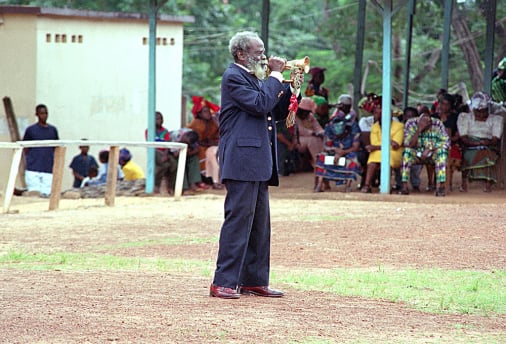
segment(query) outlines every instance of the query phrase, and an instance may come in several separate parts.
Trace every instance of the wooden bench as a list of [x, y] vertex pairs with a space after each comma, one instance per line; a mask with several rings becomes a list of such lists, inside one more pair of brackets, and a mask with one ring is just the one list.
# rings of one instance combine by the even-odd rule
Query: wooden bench
[[3, 211], [5, 213], [9, 212], [10, 205], [15, 187], [16, 178], [18, 173], [23, 151], [24, 148], [37, 147], [55, 147], [53, 170], [53, 176], [51, 192], [49, 200], [49, 210], [54, 210], [58, 208], [61, 195], [62, 177], [63, 178], [66, 147], [71, 146], [86, 146], [97, 145], [110, 147], [109, 153], [108, 170], [105, 195], [105, 204], [108, 206], [114, 206], [116, 193], [117, 173], [117, 169], [119, 154], [119, 147], [122, 146], [130, 147], [134, 146], [150, 148], [166, 148], [179, 150], [179, 155], [174, 195], [175, 200], [179, 200], [181, 196], [187, 152], [187, 145], [183, 143], [169, 142], [104, 141], [82, 140], [40, 140], [38, 141], [30, 141], [0, 142], [0, 149], [9, 149], [13, 150], [10, 171], [7, 184], [5, 188]]

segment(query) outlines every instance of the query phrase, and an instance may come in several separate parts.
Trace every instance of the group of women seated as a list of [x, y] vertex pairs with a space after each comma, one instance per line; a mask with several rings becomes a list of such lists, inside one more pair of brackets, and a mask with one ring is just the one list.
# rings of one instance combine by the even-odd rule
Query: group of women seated
[[[444, 184], [451, 191], [453, 187], [453, 173], [458, 170], [462, 171], [462, 184], [459, 191], [466, 192], [468, 188], [468, 181], [483, 181], [483, 192], [490, 192], [492, 186], [497, 180], [496, 164], [499, 158], [500, 148], [504, 125], [503, 114], [494, 114], [493, 103], [488, 95], [482, 92], [476, 92], [468, 103], [457, 109], [454, 95], [442, 92], [432, 110], [425, 107], [404, 109], [405, 114], [393, 113], [390, 134], [390, 165], [394, 178], [392, 190], [399, 193], [408, 194], [402, 183], [406, 178], [402, 174], [404, 166], [402, 162], [406, 136], [404, 124], [410, 117], [415, 117], [415, 124], [423, 113], [429, 113], [434, 122], [440, 121], [444, 126], [446, 139], [434, 141], [449, 143], [439, 148], [445, 149], [443, 165], [436, 168], [439, 174], [435, 175], [434, 162], [429, 163], [422, 156], [414, 163], [420, 166], [427, 165], [428, 183], [427, 190], [436, 190], [436, 196], [444, 196]], [[377, 180], [381, 162], [381, 129], [382, 105], [380, 96], [372, 96], [362, 106], [370, 111], [371, 115], [363, 117], [359, 120], [353, 111], [347, 113], [338, 108], [324, 129], [322, 141], [323, 145], [322, 151], [314, 156], [315, 192], [321, 192], [330, 188], [327, 182], [332, 181], [339, 185], [343, 185], [344, 192], [351, 192], [354, 181], [363, 192], [370, 193]], [[420, 185], [415, 184], [416, 177], [412, 174], [418, 174], [418, 181], [421, 168], [412, 168], [411, 188], [418, 192]], [[428, 149], [424, 147], [429, 156], [437, 147]], [[436, 179], [442, 186], [435, 188]]]

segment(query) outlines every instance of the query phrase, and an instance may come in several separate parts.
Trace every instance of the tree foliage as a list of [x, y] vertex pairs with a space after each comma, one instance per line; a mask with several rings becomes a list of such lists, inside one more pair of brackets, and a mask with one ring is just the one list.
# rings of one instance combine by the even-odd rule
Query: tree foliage
[[[356, 49], [358, 0], [270, 0], [268, 55], [276, 55], [292, 59], [310, 56], [312, 66], [327, 67], [325, 85], [331, 90], [330, 99], [334, 103], [341, 92], [349, 92], [349, 86], [352, 82]], [[168, 0], [160, 9], [160, 13], [175, 15], [190, 15], [195, 17], [195, 23], [186, 24], [184, 30], [183, 95], [202, 95], [219, 103], [220, 76], [231, 61], [228, 51], [228, 41], [235, 32], [245, 30], [261, 32], [262, 14], [262, 1], [240, 0]], [[443, 26], [444, 1], [417, 0], [414, 20], [411, 57], [410, 82], [410, 102], [429, 102], [441, 85], [441, 54]], [[486, 24], [483, 14], [489, 0], [468, 0], [462, 3], [455, 4], [450, 53], [449, 85], [465, 82], [470, 94], [482, 87], [477, 76], [483, 70]], [[381, 93], [383, 28], [382, 10], [374, 4], [382, 4], [381, 0], [367, 2], [365, 37], [363, 56], [363, 70], [368, 69], [365, 91]], [[8, 0], [3, 3], [109, 11], [148, 12], [149, 0]], [[403, 92], [404, 62], [406, 58], [407, 7], [405, 1], [395, 2], [403, 4], [394, 15], [392, 28], [393, 56], [392, 66], [393, 94], [398, 98]], [[506, 7], [497, 5], [495, 45], [495, 64], [506, 52], [506, 39], [505, 35]], [[469, 55], [469, 49], [475, 49], [473, 54]]]

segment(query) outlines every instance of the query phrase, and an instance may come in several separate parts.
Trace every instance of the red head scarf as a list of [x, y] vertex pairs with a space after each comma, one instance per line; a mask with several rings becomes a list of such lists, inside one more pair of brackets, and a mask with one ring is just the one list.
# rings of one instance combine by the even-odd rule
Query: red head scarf
[[201, 111], [204, 106], [206, 106], [210, 109], [211, 113], [212, 114], [220, 110], [220, 106], [209, 101], [204, 99], [203, 97], [196, 96], [192, 96], [193, 106], [192, 110], [191, 111], [195, 118], [200, 111]]

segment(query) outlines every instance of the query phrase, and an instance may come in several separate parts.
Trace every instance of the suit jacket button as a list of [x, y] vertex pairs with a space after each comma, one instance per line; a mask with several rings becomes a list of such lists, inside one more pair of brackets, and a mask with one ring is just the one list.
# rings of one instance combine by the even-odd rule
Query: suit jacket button
[[271, 115], [270, 117], [269, 115], [267, 118], [268, 121], [271, 121], [272, 119]]
[[272, 131], [273, 127], [272, 126], [268, 126], [268, 130], [271, 131]]

